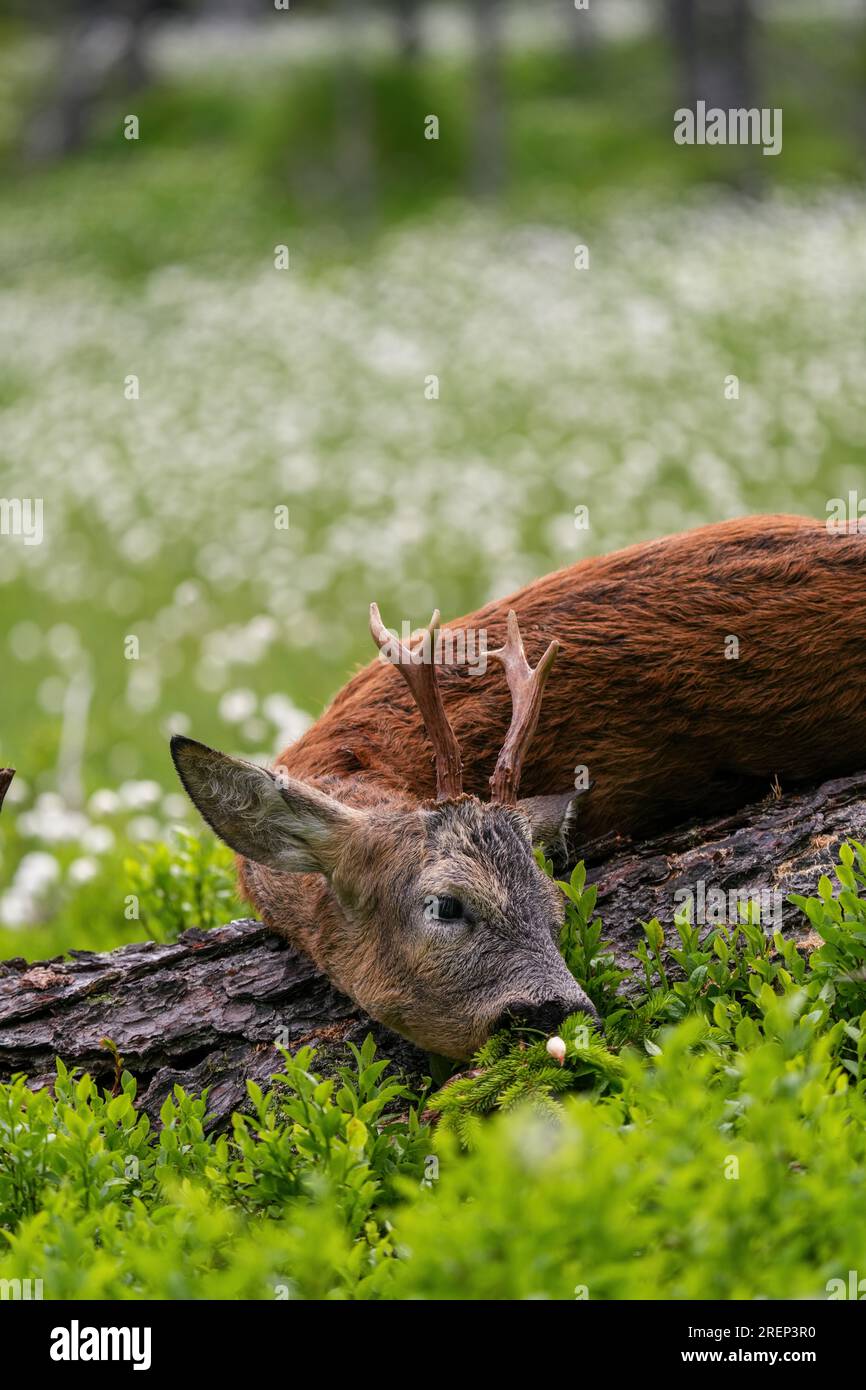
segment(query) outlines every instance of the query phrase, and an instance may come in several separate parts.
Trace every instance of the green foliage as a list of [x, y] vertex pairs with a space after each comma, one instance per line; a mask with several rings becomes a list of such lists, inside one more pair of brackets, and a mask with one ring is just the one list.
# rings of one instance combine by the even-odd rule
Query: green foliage
[[232, 1135], [214, 1136], [207, 1128], [207, 1099], [176, 1089], [163, 1106], [159, 1131], [135, 1108], [136, 1080], [122, 1071], [113, 1095], [57, 1064], [56, 1094], [30, 1091], [21, 1077], [0, 1088], [0, 1278], [41, 1278], [48, 1298], [705, 1298], [826, 1298], [829, 1282], [866, 1267], [866, 981], [862, 967], [866, 930], [866, 848], [854, 842], [841, 848], [836, 890], [822, 877], [816, 898], [794, 897], [821, 945], [808, 954], [778, 934], [766, 935], [755, 916], [702, 933], [680, 913], [663, 981], [660, 972], [664, 928], [656, 921], [644, 924], [643, 985], [623, 998], [610, 991], [610, 960], [581, 871], [562, 887], [568, 904], [563, 950], [605, 1009], [605, 1035], [577, 1013], [562, 1026], [567, 1055], [561, 1068], [538, 1037], [499, 1033], [477, 1054], [472, 1072], [451, 1082], [428, 1104], [440, 1120], [434, 1129], [419, 1118], [419, 1104], [366, 1043], [334, 1077], [319, 1076], [309, 1047], [289, 1056], [267, 1092], [249, 1083], [249, 1114], [235, 1115]]
[[[531, 1100], [537, 1110], [551, 1110], [553, 1097], [568, 1090], [590, 1088], [599, 1096], [618, 1090], [622, 1064], [614, 1048], [639, 1044], [648, 1055], [658, 1055], [657, 1030], [690, 1017], [704, 1022], [708, 1046], [739, 1045], [760, 1039], [769, 1019], [793, 1009], [801, 1018], [798, 1028], [810, 1034], [838, 1026], [841, 1051], [863, 1047], [855, 1019], [866, 1007], [863, 955], [866, 950], [866, 904], [855, 892], [866, 885], [866, 849], [855, 842], [841, 846], [837, 876], [841, 890], [836, 898], [828, 877], [821, 877], [817, 900], [792, 896], [825, 944], [806, 958], [793, 940], [763, 931], [755, 906], [736, 924], [713, 927], [703, 937], [683, 910], [673, 924], [680, 944], [667, 952], [684, 977], [671, 982], [664, 962], [665, 935], [657, 918], [643, 925], [645, 939], [634, 951], [644, 971], [645, 991], [624, 1001], [615, 991], [629, 974], [615, 967], [613, 954], [603, 941], [601, 920], [595, 917], [596, 887], [587, 887], [584, 865], [577, 865], [568, 882], [558, 882], [566, 898], [566, 918], [560, 942], [565, 960], [604, 1018], [606, 1043], [584, 1016], [575, 1013], [562, 1028], [567, 1053], [561, 1069], [549, 1056], [543, 1043], [504, 1031], [491, 1038], [475, 1060], [482, 1074], [459, 1077], [430, 1102], [467, 1148], [480, 1133], [476, 1118], [494, 1109], [511, 1109], [520, 1100]], [[861, 1053], [845, 1057], [845, 1064], [858, 1078]], [[542, 867], [551, 874], [550, 862], [539, 856]]]
[[[601, 940], [602, 926], [601, 919], [593, 916], [597, 897], [596, 885], [586, 886], [586, 872], [582, 861], [574, 868], [568, 881], [558, 881], [566, 900], [566, 920], [560, 937], [560, 948], [567, 965], [601, 1013], [609, 1013], [614, 1004], [618, 987], [628, 976], [628, 972], [617, 969], [612, 951]], [[547, 873], [552, 876], [552, 866], [541, 855], [538, 860]]]
[[[798, 17], [767, 16], [767, 105], [785, 108], [784, 156], [766, 160], [754, 146], [676, 147], [671, 137], [676, 81], [670, 47], [658, 35], [603, 42], [581, 57], [559, 42], [506, 45], [503, 76], [507, 100], [506, 176], [501, 199], [469, 200], [475, 141], [473, 55], [431, 45], [409, 66], [394, 49], [368, 52], [361, 73], [371, 168], [369, 193], [349, 190], [343, 58], [277, 52], [264, 31], [244, 52], [203, 50], [197, 35], [172, 35], [173, 61], [135, 95], [143, 139], [124, 140], [122, 90], [98, 103], [86, 147], [64, 159], [21, 162], [21, 137], [54, 85], [51, 44], [7, 24], [0, 54], [0, 269], [6, 295], [0, 404], [14, 425], [14, 474], [51, 502], [51, 534], [69, 537], [63, 565], [46, 572], [27, 546], [3, 544], [0, 643], [4, 673], [0, 761], [19, 768], [17, 792], [0, 817], [0, 955], [40, 959], [71, 948], [102, 949], [128, 941], [137, 928], [124, 917], [122, 865], [139, 838], [158, 839], [183, 812], [152, 803], [150, 836], [136, 832], [139, 806], [107, 818], [90, 810], [91, 795], [145, 779], [178, 796], [165, 738], [170, 726], [251, 757], [271, 756], [300, 731], [266, 710], [277, 695], [312, 716], [369, 654], [358, 596], [374, 592], [398, 614], [430, 590], [445, 613], [470, 612], [483, 597], [603, 550], [740, 511], [824, 512], [825, 500], [861, 486], [865, 432], [860, 394], [832, 388], [851, 374], [850, 345], [863, 339], [852, 280], [862, 275], [864, 152], [858, 119], [864, 51], [856, 21]], [[76, 828], [51, 841], [24, 819], [62, 784], [64, 690], [79, 669], [93, 679]], [[732, 410], [718, 389], [683, 392], [682, 362], [699, 361], [704, 382], [722, 382], [732, 360], [761, 410]], [[423, 323], [423, 360], [448, 364], [445, 412], [425, 402], [411, 353], [399, 370], [395, 345], [415, 343]], [[53, 853], [62, 874], [30, 911], [21, 912], [19, 866], [32, 851]], [[581, 436], [581, 496], [593, 511], [592, 531], [578, 535], [572, 525], [575, 433]], [[257, 698], [251, 719], [227, 720], [221, 698], [240, 683]], [[126, 402], [117, 363], [134, 358], [143, 396]], [[575, 242], [606, 249], [589, 275], [573, 269]], [[271, 496], [292, 506], [290, 534], [272, 527]], [[119, 660], [127, 635], [146, 633], [141, 662]], [[208, 371], [198, 374], [203, 304], [208, 306]], [[381, 553], [383, 514], [393, 532], [416, 540]], [[97, 857], [98, 878], [76, 877], [75, 859]], [[771, 196], [731, 198], [720, 189], [744, 183]], [[561, 362], [581, 356], [584, 369], [564, 387]], [[274, 271], [274, 247], [291, 247], [290, 273]], [[797, 364], [801, 405], [791, 413], [791, 363]], [[424, 140], [424, 116], [439, 115], [439, 140]], [[495, 372], [475, 340], [499, 344]], [[496, 492], [497, 527], [478, 530]], [[92, 831], [112, 831], [111, 847], [93, 849]], [[411, 496], [400, 480], [419, 472]], [[756, 471], [754, 457], [781, 461]]]
[[864, 1267], [866, 1236], [862, 1215], [866, 1186], [866, 1108], [861, 1090], [847, 1085], [830, 1033], [809, 1040], [783, 1013], [746, 1048], [719, 1052], [709, 1046], [706, 1021], [694, 1016], [661, 1032], [654, 1057], [625, 1052], [621, 1091], [598, 1099], [566, 1097], [561, 1123], [513, 1113], [481, 1128], [472, 1155], [461, 1156], [454, 1136], [438, 1136], [442, 1176], [438, 1190], [406, 1205], [395, 1222], [395, 1240], [402, 1257], [391, 1293], [399, 1298], [674, 1298], [825, 1298], [827, 1280]]
[[129, 893], [137, 897], [140, 924], [152, 939], [162, 942], [173, 942], [188, 926], [209, 929], [242, 914], [236, 890], [236, 872], [233, 852], [211, 835], [197, 835], [182, 827], [173, 827], [172, 842], [140, 846], [137, 859], [127, 859], [124, 864]]
[[476, 1054], [475, 1065], [482, 1073], [458, 1077], [431, 1099], [430, 1110], [441, 1115], [443, 1129], [453, 1129], [465, 1147], [473, 1147], [480, 1132], [479, 1117], [494, 1109], [510, 1110], [527, 1103], [537, 1113], [555, 1116], [558, 1112], [553, 1098], [574, 1089], [591, 1089], [596, 1096], [616, 1087], [622, 1070], [618, 1057], [605, 1046], [586, 1014], [574, 1013], [563, 1023], [560, 1033], [567, 1049], [565, 1061], [561, 1066], [546, 1052], [545, 1039], [529, 1042], [520, 1037], [515, 1043], [507, 1032], [498, 1033]]
[[282, 1100], [275, 1091], [264, 1094], [254, 1082], [247, 1083], [256, 1116], [234, 1115], [234, 1141], [239, 1158], [231, 1167], [228, 1181], [240, 1185], [247, 1205], [275, 1216], [287, 1202], [306, 1192], [320, 1192], [325, 1174], [328, 1188], [351, 1233], [356, 1236], [371, 1216], [374, 1204], [394, 1195], [393, 1180], [397, 1173], [413, 1172], [419, 1178], [428, 1145], [414, 1109], [404, 1118], [388, 1118], [387, 1112], [397, 1101], [410, 1102], [414, 1097], [401, 1083], [381, 1083], [388, 1060], [374, 1060], [375, 1046], [369, 1036], [360, 1050], [350, 1044], [357, 1071], [339, 1068], [339, 1079], [322, 1079], [308, 1070], [315, 1053], [306, 1046], [292, 1059], [284, 1052], [287, 1068], [272, 1079], [288, 1088]]
[[[389, 1063], [375, 1060], [370, 1038], [360, 1050], [352, 1048], [356, 1069], [341, 1068], [339, 1081], [321, 1079], [308, 1070], [315, 1053], [306, 1047], [293, 1058], [283, 1051], [285, 1067], [267, 1094], [248, 1082], [254, 1116], [235, 1115], [233, 1140], [206, 1131], [206, 1094], [194, 1099], [177, 1086], [162, 1107], [159, 1133], [135, 1107], [136, 1081], [124, 1071], [118, 1095], [100, 1091], [89, 1076], [73, 1077], [58, 1058], [55, 1098], [46, 1090], [31, 1092], [21, 1076], [0, 1088], [0, 1234], [7, 1248], [0, 1256], [0, 1277], [42, 1278], [49, 1297], [267, 1298], [363, 1296], [382, 1279], [381, 1267], [393, 1254], [387, 1226], [376, 1211], [384, 1202], [398, 1202], [397, 1179], [420, 1179], [429, 1142], [405, 1086], [382, 1078]], [[403, 1114], [387, 1113], [399, 1100]]]

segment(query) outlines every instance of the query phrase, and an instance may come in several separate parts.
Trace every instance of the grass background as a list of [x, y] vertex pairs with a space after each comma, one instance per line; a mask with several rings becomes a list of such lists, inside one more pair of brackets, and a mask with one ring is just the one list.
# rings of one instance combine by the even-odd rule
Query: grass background
[[[123, 913], [138, 842], [160, 843], [185, 813], [166, 751], [173, 728], [249, 756], [272, 757], [369, 656], [365, 607], [375, 597], [391, 624], [466, 611], [536, 575], [630, 541], [749, 511], [825, 512], [828, 500], [863, 486], [866, 97], [866, 36], [850, 21], [772, 20], [761, 35], [762, 102], [784, 108], [784, 150], [776, 160], [748, 148], [676, 148], [671, 137], [677, 85], [668, 46], [650, 35], [602, 44], [582, 60], [554, 45], [513, 50], [506, 60], [508, 180], [499, 198], [480, 204], [468, 196], [473, 81], [466, 55], [434, 51], [411, 69], [377, 50], [361, 56], [373, 129], [374, 192], [365, 210], [347, 200], [338, 171], [340, 63], [249, 45], [241, 64], [197, 50], [196, 35], [177, 34], [151, 88], [102, 103], [87, 149], [57, 165], [29, 168], [19, 156], [20, 123], [39, 98], [48, 56], [44, 40], [6, 22], [0, 119], [0, 496], [44, 497], [46, 539], [39, 547], [0, 537], [0, 760], [20, 769], [0, 824], [0, 956], [110, 946], [142, 933]], [[129, 105], [141, 119], [140, 141], [121, 138]], [[577, 243], [591, 247], [590, 271], [573, 269]], [[439, 115], [440, 140], [423, 140], [424, 116]], [[273, 269], [276, 245], [290, 247], [290, 270]], [[139, 375], [141, 399], [123, 398], [127, 374]], [[724, 399], [727, 374], [741, 378], [740, 400]], [[575, 530], [574, 507], [589, 506], [590, 530]], [[289, 530], [274, 529], [274, 507], [289, 507]], [[427, 375], [440, 377], [439, 400], [424, 399]], [[128, 636], [139, 638], [140, 658], [125, 659]]]

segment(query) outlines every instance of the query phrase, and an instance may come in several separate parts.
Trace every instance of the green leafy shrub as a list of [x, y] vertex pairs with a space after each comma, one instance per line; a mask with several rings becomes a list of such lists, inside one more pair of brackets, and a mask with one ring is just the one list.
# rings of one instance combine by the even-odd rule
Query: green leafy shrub
[[[0, 1278], [41, 1278], [50, 1297], [339, 1297], [349, 1288], [356, 1298], [381, 1278], [378, 1266], [394, 1252], [380, 1208], [400, 1200], [396, 1180], [410, 1176], [420, 1181], [430, 1141], [404, 1085], [382, 1079], [388, 1062], [375, 1060], [371, 1038], [360, 1050], [352, 1048], [356, 1066], [325, 1082], [308, 1070], [315, 1052], [305, 1047], [293, 1058], [283, 1051], [285, 1066], [268, 1093], [248, 1082], [254, 1116], [234, 1116], [234, 1140], [206, 1132], [206, 1095], [196, 1099], [177, 1086], [162, 1108], [158, 1133], [135, 1107], [136, 1080], [125, 1071], [118, 1095], [102, 1094], [88, 1075], [75, 1078], [58, 1059], [55, 1098], [47, 1091], [31, 1092], [21, 1077], [0, 1088], [0, 1231], [8, 1250], [0, 1258]], [[399, 1100], [404, 1113], [398, 1117], [387, 1113]]]
[[675, 921], [677, 979], [661, 959], [663, 931], [658, 921], [644, 924], [643, 991], [625, 1000], [614, 993], [614, 969], [581, 872], [562, 887], [568, 902], [563, 951], [605, 1012], [605, 1036], [578, 1014], [562, 1027], [567, 1053], [560, 1068], [540, 1040], [500, 1033], [480, 1053], [471, 1072], [447, 1085], [429, 1104], [440, 1121], [433, 1129], [419, 1118], [420, 1104], [375, 1056], [369, 1039], [335, 1078], [321, 1079], [309, 1047], [290, 1057], [267, 1093], [250, 1083], [251, 1115], [235, 1116], [232, 1136], [208, 1133], [205, 1100], [176, 1089], [163, 1107], [158, 1133], [135, 1107], [135, 1080], [122, 1072], [116, 1096], [58, 1066], [56, 1095], [30, 1091], [20, 1077], [0, 1088], [0, 1278], [42, 1279], [47, 1298], [821, 1298], [851, 1270], [866, 1272], [866, 1050], [866, 848], [854, 842], [841, 848], [836, 890], [822, 877], [816, 897], [794, 898], [821, 944], [809, 954], [747, 917], [702, 934], [682, 913]]
[[657, 1053], [650, 1059], [626, 1052], [621, 1090], [598, 1101], [581, 1096], [567, 1097], [561, 1123], [512, 1113], [481, 1129], [470, 1157], [461, 1156], [454, 1136], [438, 1136], [442, 1177], [438, 1190], [406, 1204], [394, 1222], [399, 1255], [391, 1296], [403, 1298], [825, 1298], [827, 1280], [866, 1266], [866, 1232], [862, 1218], [866, 1184], [866, 1112], [862, 1092], [847, 1085], [831, 1033], [808, 1042], [798, 1026], [803, 1016], [780, 1010], [760, 1040], [745, 1051], [715, 1050], [705, 1021], [695, 1016], [660, 1033]]
[[124, 864], [129, 893], [137, 898], [139, 919], [146, 933], [155, 940], [166, 943], [174, 942], [182, 931], [191, 926], [209, 929], [243, 914], [237, 894], [234, 854], [212, 835], [199, 836], [180, 826], [173, 828], [171, 842], [139, 846], [138, 859], [127, 859]]

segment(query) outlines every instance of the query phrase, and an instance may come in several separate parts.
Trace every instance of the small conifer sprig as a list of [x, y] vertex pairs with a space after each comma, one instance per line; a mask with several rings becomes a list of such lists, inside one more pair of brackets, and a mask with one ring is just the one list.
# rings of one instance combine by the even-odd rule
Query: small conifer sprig
[[429, 1109], [438, 1114], [444, 1128], [452, 1130], [466, 1147], [472, 1147], [482, 1116], [494, 1110], [508, 1110], [526, 1102], [541, 1113], [557, 1114], [555, 1097], [569, 1091], [586, 1090], [599, 1095], [618, 1087], [623, 1070], [619, 1057], [606, 1046], [593, 1021], [584, 1012], [576, 1012], [563, 1022], [559, 1035], [565, 1045], [565, 1056], [561, 1065], [547, 1052], [547, 1037], [540, 1034], [528, 1035], [526, 1031], [502, 1031], [494, 1035], [475, 1056], [472, 1074], [459, 1076], [444, 1086], [429, 1102]]

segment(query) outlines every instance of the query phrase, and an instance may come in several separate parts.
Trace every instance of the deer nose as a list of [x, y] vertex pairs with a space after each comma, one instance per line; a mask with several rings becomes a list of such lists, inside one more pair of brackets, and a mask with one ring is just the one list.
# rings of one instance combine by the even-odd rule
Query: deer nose
[[589, 1014], [594, 1020], [599, 1021], [597, 1011], [584, 994], [578, 999], [568, 999], [556, 997], [541, 1001], [521, 1001], [510, 1006], [501, 1016], [497, 1023], [497, 1029], [516, 1023], [530, 1028], [537, 1029], [547, 1034], [552, 1034], [569, 1014], [582, 1010]]

